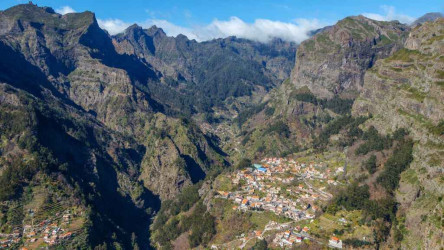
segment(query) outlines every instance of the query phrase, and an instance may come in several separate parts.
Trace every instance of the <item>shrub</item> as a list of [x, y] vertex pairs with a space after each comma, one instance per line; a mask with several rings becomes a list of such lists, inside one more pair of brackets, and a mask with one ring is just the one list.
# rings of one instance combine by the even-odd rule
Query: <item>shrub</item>
[[384, 167], [384, 171], [379, 175], [377, 180], [388, 192], [392, 192], [398, 187], [399, 183], [400, 175], [409, 165], [413, 159], [412, 153], [413, 147], [413, 142], [410, 140], [404, 140], [399, 143], [393, 154], [387, 161]]
[[378, 131], [372, 126], [367, 130], [369, 131], [364, 132], [363, 136], [362, 138], [366, 141], [356, 149], [355, 154], [358, 155], [364, 155], [370, 152], [371, 151], [380, 151], [391, 147], [393, 141], [390, 137], [389, 135], [385, 136], [379, 135]]
[[265, 132], [266, 133], [277, 133], [277, 134], [282, 136], [289, 137], [290, 135], [290, 131], [288, 125], [286, 124], [282, 121], [278, 121], [268, 127]]
[[376, 164], [376, 160], [377, 160], [375, 155], [371, 155], [368, 159], [364, 164], [365, 169], [371, 174], [375, 173], [376, 171], [377, 166]]
[[236, 169], [244, 169], [252, 166], [252, 163], [250, 159], [242, 158], [236, 166]]

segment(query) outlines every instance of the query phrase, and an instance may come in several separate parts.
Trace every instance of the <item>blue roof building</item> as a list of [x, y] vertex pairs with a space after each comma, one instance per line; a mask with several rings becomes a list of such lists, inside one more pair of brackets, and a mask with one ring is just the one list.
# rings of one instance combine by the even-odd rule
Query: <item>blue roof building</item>
[[256, 169], [263, 168], [262, 165], [258, 164], [253, 164], [253, 165]]
[[262, 167], [261, 167], [256, 170], [263, 172], [267, 172], [267, 169]]

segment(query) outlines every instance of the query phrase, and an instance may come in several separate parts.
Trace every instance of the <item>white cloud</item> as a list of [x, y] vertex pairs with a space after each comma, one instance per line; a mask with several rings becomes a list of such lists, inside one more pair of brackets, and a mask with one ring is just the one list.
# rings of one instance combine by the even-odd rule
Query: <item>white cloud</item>
[[398, 13], [396, 13], [395, 8], [392, 6], [383, 5], [381, 8], [384, 14], [370, 13], [365, 13], [361, 14], [371, 19], [377, 20], [380, 21], [388, 21], [397, 20], [401, 22], [401, 23], [405, 23], [409, 24], [413, 22], [415, 19], [414, 17], [410, 17], [410, 16]]
[[63, 6], [63, 7], [57, 9], [54, 11], [60, 14], [63, 15], [70, 13], [75, 13], [76, 11], [72, 8], [69, 6]]
[[122, 32], [128, 27], [132, 24], [128, 23], [127, 23], [119, 19], [105, 19], [107, 20], [97, 19], [98, 23], [101, 28], [106, 30], [112, 35], [114, 35]]
[[145, 28], [148, 28], [154, 25], [158, 27], [163, 29], [167, 35], [172, 36], [176, 36], [180, 34], [182, 34], [186, 36], [190, 39], [195, 39], [199, 41], [201, 40], [196, 34], [195, 30], [188, 28], [176, 25], [166, 20], [160, 19], [149, 19], [141, 23], [137, 23], [141, 26]]
[[297, 19], [293, 22], [285, 23], [287, 22], [274, 21], [266, 19], [256, 19], [254, 23], [247, 23], [237, 17], [232, 17], [227, 21], [216, 20], [201, 30], [198, 36], [202, 40], [207, 40], [213, 38], [232, 36], [254, 40], [262, 42], [267, 42], [276, 37], [288, 41], [300, 42], [308, 38], [307, 33], [311, 30], [319, 28], [322, 26], [319, 21], [315, 20], [301, 19]]
[[[308, 38], [307, 32], [325, 26], [317, 20], [297, 19], [292, 22], [286, 22], [274, 21], [266, 19], [257, 19], [252, 23], [248, 23], [237, 17], [232, 17], [225, 21], [217, 19], [207, 25], [189, 28], [176, 25], [166, 20], [160, 19], [149, 19], [143, 22], [138, 23], [141, 27], [148, 28], [155, 25], [161, 28], [170, 36], [176, 36], [180, 34], [186, 35], [190, 39], [195, 39], [198, 41], [204, 41], [219, 38], [224, 38], [230, 36], [234, 36], [263, 42], [267, 42], [274, 38], [279, 38], [288, 41], [300, 42]], [[130, 24], [118, 19], [112, 19], [102, 20], [98, 20], [100, 26], [111, 34], [116, 34], [124, 31]]]

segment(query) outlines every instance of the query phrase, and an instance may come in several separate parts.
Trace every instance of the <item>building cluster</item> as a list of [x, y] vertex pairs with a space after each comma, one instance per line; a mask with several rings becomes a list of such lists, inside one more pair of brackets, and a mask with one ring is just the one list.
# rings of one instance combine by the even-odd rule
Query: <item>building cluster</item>
[[69, 210], [61, 214], [57, 214], [55, 218], [43, 220], [37, 224], [32, 223], [31, 225], [27, 224], [24, 225], [23, 228], [18, 228], [14, 230], [12, 234], [0, 234], [0, 249], [4, 249], [9, 248], [15, 244], [20, 243], [21, 239], [26, 244], [30, 244], [34, 243], [38, 241], [43, 242], [51, 246], [59, 243], [65, 240], [69, 239], [73, 236], [73, 232], [71, 232], [67, 229], [69, 224], [71, 221], [73, 216]]
[[310, 236], [309, 235], [309, 228], [307, 227], [300, 228], [299, 226], [297, 227], [288, 229], [288, 230], [283, 231], [276, 233], [276, 234], [273, 240], [273, 243], [280, 247], [290, 247], [294, 245], [295, 244], [300, 243], [304, 240], [309, 240]]
[[[281, 158], [264, 158], [259, 165], [254, 163], [252, 167], [234, 172], [230, 177], [233, 184], [239, 186], [238, 190], [232, 192], [222, 191], [218, 191], [219, 197], [232, 200], [236, 205], [232, 208], [245, 211], [249, 210], [270, 211], [278, 215], [282, 215], [294, 220], [311, 219], [315, 217], [315, 213], [318, 208], [315, 204], [319, 201], [326, 201], [332, 198], [331, 194], [325, 191], [326, 185], [337, 185], [337, 183], [333, 178], [344, 170], [341, 167], [333, 171], [319, 164], [312, 163], [307, 164]], [[319, 181], [326, 184], [319, 188], [313, 186], [309, 181]]]
[[19, 243], [21, 239], [21, 234], [19, 229], [14, 229], [12, 233], [0, 233], [0, 249], [6, 249], [10, 248], [13, 245]]

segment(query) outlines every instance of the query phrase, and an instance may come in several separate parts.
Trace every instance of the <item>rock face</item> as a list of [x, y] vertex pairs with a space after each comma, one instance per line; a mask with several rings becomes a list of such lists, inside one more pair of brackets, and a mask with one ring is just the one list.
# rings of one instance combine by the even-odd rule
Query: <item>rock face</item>
[[444, 192], [442, 165], [444, 161], [444, 93], [443, 76], [444, 62], [443, 58], [444, 48], [444, 18], [431, 22], [426, 22], [413, 28], [405, 42], [405, 47], [386, 59], [377, 61], [373, 68], [368, 71], [365, 76], [363, 89], [353, 106], [353, 115], [373, 114], [373, 118], [367, 122], [373, 125], [381, 131], [390, 132], [398, 128], [407, 128], [417, 142], [414, 148], [414, 160], [409, 169], [401, 175], [401, 181], [396, 200], [401, 204], [400, 214], [405, 217], [405, 222], [407, 233], [402, 243], [403, 248], [411, 248], [436, 249], [442, 246], [442, 224], [438, 223], [437, 219], [442, 217], [444, 206], [442, 199]]
[[[262, 89], [268, 90], [273, 87], [278, 85], [288, 77], [293, 66], [296, 48], [296, 44], [276, 39], [268, 44], [264, 44], [234, 37], [203, 42], [199, 43], [182, 35], [175, 37], [169, 37], [159, 28], [155, 26], [145, 30], [134, 24], [124, 32], [113, 37], [113, 42], [119, 54], [133, 55], [148, 63], [161, 73], [161, 80], [164, 84], [160, 86], [152, 86], [151, 91], [154, 95], [164, 96], [168, 95], [173, 96], [169, 99], [181, 99], [199, 112], [214, 106], [218, 106], [229, 97], [238, 97], [248, 95], [255, 91]], [[182, 105], [180, 109], [189, 109], [189, 107]], [[170, 101], [169, 105], [175, 105]]]
[[330, 98], [336, 95], [346, 98], [354, 98], [358, 96], [362, 88], [365, 71], [372, 66], [377, 59], [385, 58], [401, 47], [409, 28], [398, 22], [381, 22], [368, 19], [362, 16], [348, 17], [340, 21], [335, 25], [328, 28], [318, 33], [311, 38], [303, 42], [298, 49], [297, 54], [296, 64], [291, 76], [291, 81], [298, 89], [306, 85], [310, 91], [319, 97]]
[[[343, 99], [355, 99], [363, 89], [363, 81], [365, 73], [378, 59], [385, 58], [401, 48], [408, 34], [409, 27], [398, 22], [381, 22], [359, 16], [345, 18], [333, 26], [329, 26], [314, 32], [314, 36], [300, 44], [297, 51], [296, 63], [289, 80], [271, 92], [266, 99], [267, 104], [263, 111], [255, 115], [245, 123], [244, 128], [247, 132], [242, 139], [247, 148], [252, 148], [256, 149], [266, 147], [266, 152], [276, 155], [289, 153], [293, 151], [295, 142], [300, 146], [306, 146], [310, 144], [313, 132], [315, 135], [328, 120], [337, 115], [338, 111], [328, 105], [320, 105], [321, 100], [337, 98], [332, 103], [337, 107], [350, 105]], [[277, 122], [280, 121], [290, 129], [291, 136], [287, 137], [269, 138], [270, 134], [265, 128]], [[274, 113], [265, 112], [268, 108]]]
[[[30, 181], [40, 188], [46, 184], [35, 180], [59, 176], [80, 189], [72, 194], [85, 207], [91, 207], [90, 216], [85, 222], [88, 230], [86, 244], [92, 246], [118, 243], [127, 248], [136, 242], [141, 247], [149, 247], [148, 238], [150, 217], [159, 207], [159, 199], [171, 199], [184, 187], [202, 180], [207, 173], [228, 166], [227, 156], [218, 146], [218, 137], [202, 132], [192, 120], [181, 117], [211, 113], [213, 107], [225, 105], [225, 99], [248, 96], [255, 92], [264, 93], [288, 77], [294, 62], [296, 44], [276, 40], [267, 45], [237, 38], [220, 39], [201, 43], [192, 41], [181, 35], [175, 38], [166, 36], [162, 30], [156, 27], [144, 30], [137, 26], [130, 27], [122, 34], [112, 37], [99, 27], [94, 14], [90, 12], [61, 15], [48, 8], [24, 3], [0, 12], [0, 92], [2, 141], [9, 141], [0, 145], [0, 173], [17, 152], [30, 157], [35, 155], [54, 163], [50, 170], [37, 168], [10, 187], [19, 189]], [[115, 202], [116, 208], [106, 206], [110, 201]], [[8, 118], [13, 114], [18, 116], [13, 119]], [[13, 120], [21, 124], [10, 124]], [[132, 232], [138, 240], [132, 239]], [[130, 224], [138, 224], [134, 229]], [[8, 128], [18, 126], [16, 130]]]
[[[206, 136], [198, 128], [178, 138], [175, 134], [179, 130], [189, 131], [190, 124], [168, 115], [204, 111], [228, 97], [245, 95], [257, 88], [270, 88], [288, 76], [291, 66], [295, 62], [291, 58], [295, 51], [295, 45], [277, 40], [268, 45], [232, 38], [202, 43], [188, 40], [185, 36], [168, 37], [157, 27], [144, 30], [137, 26], [130, 27], [125, 33], [112, 38], [98, 26], [94, 14], [90, 12], [60, 15], [49, 8], [40, 8], [30, 4], [16, 6], [0, 13], [0, 47], [3, 56], [0, 60], [2, 67], [2, 79], [16, 87], [29, 91], [33, 94], [40, 95], [42, 89], [90, 114], [107, 127], [116, 132], [134, 136], [138, 142], [148, 147], [154, 147], [143, 163], [145, 185], [163, 198], [170, 197], [179, 191], [181, 186], [202, 179], [211, 166], [226, 165], [223, 156], [212, 136]], [[154, 161], [154, 156], [168, 153], [177, 153], [173, 161]], [[157, 113], [164, 113], [162, 126], [156, 126]], [[173, 181], [159, 177], [159, 172], [178, 179]], [[160, 130], [162, 136], [150, 137], [149, 131]], [[182, 170], [179, 176], [173, 176], [169, 169]], [[26, 69], [24, 74], [19, 73], [20, 68]], [[156, 142], [165, 145], [158, 149]], [[30, 78], [35, 78], [34, 84], [30, 84]]]
[[442, 13], [438, 12], [430, 12], [432, 13], [428, 13], [422, 16], [413, 22], [410, 26], [413, 27], [418, 26], [416, 25], [422, 24], [426, 22], [429, 22], [437, 20], [435, 19], [443, 18], [444, 16]]

